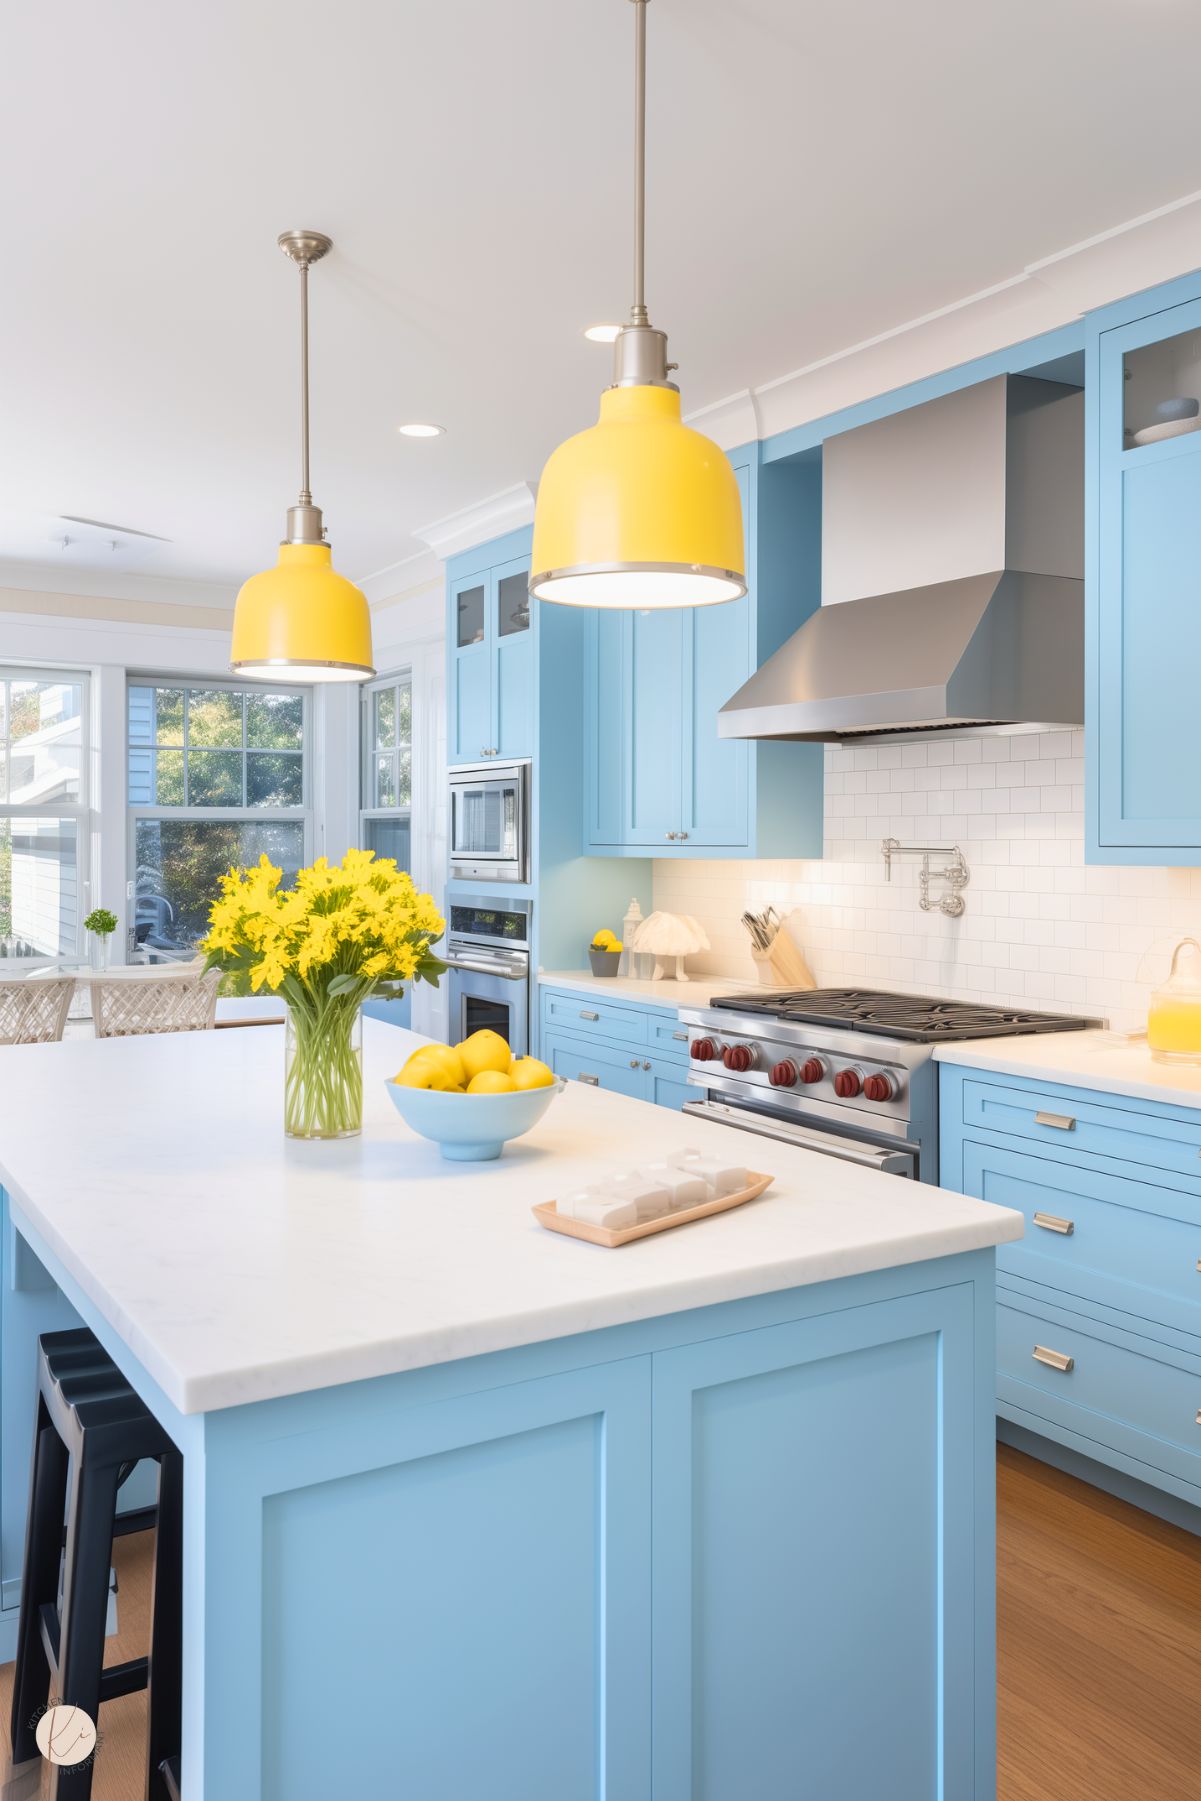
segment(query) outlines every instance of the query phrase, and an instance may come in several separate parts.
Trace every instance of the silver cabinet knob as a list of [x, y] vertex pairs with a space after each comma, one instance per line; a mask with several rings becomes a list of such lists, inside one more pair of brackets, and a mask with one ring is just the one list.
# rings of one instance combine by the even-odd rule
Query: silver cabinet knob
[[629, 1065], [633, 1069], [638, 1069], [640, 1066], [640, 1060], [637, 1058], [631, 1058]]
[[642, 1066], [643, 1070], [649, 1072], [652, 1066], [649, 1061], [643, 1061]]
[[681, 831], [676, 834], [677, 838], [682, 841], [688, 839], [689, 835], [687, 831]]
[[677, 838], [678, 834], [673, 831], [667, 831], [665, 834], [665, 839], [673, 841]]

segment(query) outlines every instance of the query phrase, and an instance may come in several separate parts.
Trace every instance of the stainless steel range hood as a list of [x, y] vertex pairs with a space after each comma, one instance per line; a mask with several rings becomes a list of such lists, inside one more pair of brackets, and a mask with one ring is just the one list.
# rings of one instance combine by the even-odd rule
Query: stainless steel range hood
[[1077, 390], [1028, 377], [1000, 377], [828, 440], [823, 447], [822, 604], [719, 712], [720, 737], [825, 741], [947, 730], [1011, 730], [1083, 723], [1083, 397]]

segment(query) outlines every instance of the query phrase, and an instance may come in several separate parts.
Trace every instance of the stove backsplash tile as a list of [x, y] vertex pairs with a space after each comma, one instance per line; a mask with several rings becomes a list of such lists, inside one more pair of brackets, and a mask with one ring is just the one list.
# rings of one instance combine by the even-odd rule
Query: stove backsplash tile
[[[654, 868], [654, 906], [699, 917], [711, 941], [709, 953], [689, 959], [691, 969], [755, 979], [740, 913], [773, 902], [781, 912], [794, 909], [791, 927], [821, 986], [869, 983], [896, 990], [1105, 1016], [1120, 1029], [1142, 1028], [1151, 989], [1167, 975], [1171, 946], [1185, 932], [1201, 936], [1201, 870], [1086, 866], [1083, 851], [1083, 733], [1063, 731], [995, 737], [928, 739], [909, 744], [826, 748], [824, 860], [820, 861], [656, 861]], [[960, 843], [972, 873], [962, 919], [918, 910], [918, 858], [894, 859], [892, 880], [887, 882], [879, 844], [887, 835], [909, 842]]]

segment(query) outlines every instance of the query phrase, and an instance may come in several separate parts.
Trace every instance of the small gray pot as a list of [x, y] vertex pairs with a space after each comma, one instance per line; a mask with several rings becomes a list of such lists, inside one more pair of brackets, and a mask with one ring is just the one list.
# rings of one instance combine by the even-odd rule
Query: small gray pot
[[597, 977], [617, 977], [621, 953], [590, 947], [588, 955], [592, 974]]

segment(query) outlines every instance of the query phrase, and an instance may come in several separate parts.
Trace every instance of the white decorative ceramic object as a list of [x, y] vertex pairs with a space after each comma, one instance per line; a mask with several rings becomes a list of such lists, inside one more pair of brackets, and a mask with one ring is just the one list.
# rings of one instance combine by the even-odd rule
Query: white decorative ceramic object
[[633, 941], [644, 919], [638, 897], [632, 897], [623, 921], [621, 937], [623, 945], [618, 973], [621, 976], [637, 977], [641, 974], [640, 961], [633, 947]]
[[1133, 435], [1133, 445], [1139, 447], [1192, 432], [1201, 429], [1201, 418], [1194, 417], [1182, 419], [1171, 420], [1135, 431]]
[[[655, 958], [652, 979], [689, 980], [683, 963], [686, 956], [710, 949], [708, 937], [699, 922], [691, 916], [655, 911], [639, 927], [633, 948], [640, 954], [649, 954]], [[675, 965], [674, 972], [669, 972], [666, 966], [673, 960]]]

